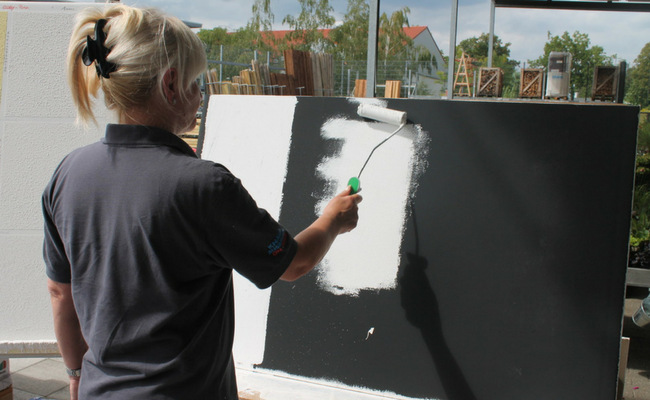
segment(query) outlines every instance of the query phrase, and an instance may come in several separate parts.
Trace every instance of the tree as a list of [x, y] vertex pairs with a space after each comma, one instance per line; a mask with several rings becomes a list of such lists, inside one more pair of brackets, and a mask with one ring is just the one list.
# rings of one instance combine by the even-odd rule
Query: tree
[[587, 34], [583, 34], [577, 31], [570, 36], [568, 32], [564, 32], [562, 36], [552, 36], [550, 31], [547, 35], [548, 41], [544, 46], [544, 54], [535, 60], [529, 60], [529, 64], [533, 67], [546, 68], [548, 64], [548, 59], [551, 52], [569, 52], [572, 56], [571, 85], [571, 97], [573, 98], [576, 92], [580, 92], [586, 98], [590, 96], [592, 87], [595, 66], [606, 65], [613, 65], [613, 60], [615, 56], [607, 56], [601, 46], [594, 46], [590, 47], [590, 40]]
[[643, 109], [650, 106], [650, 43], [647, 43], [643, 48], [637, 57], [634, 62], [634, 66], [628, 69], [626, 83], [627, 88], [626, 92], [625, 101], [634, 105], [638, 105]]
[[[223, 54], [223, 60], [243, 64], [250, 64], [251, 60], [255, 58], [255, 52], [262, 54], [274, 50], [273, 36], [268, 34], [272, 27], [274, 16], [270, 7], [270, 0], [256, 0], [252, 7], [252, 16], [245, 27], [240, 28], [233, 32], [229, 32], [224, 28], [218, 27], [210, 30], [201, 29], [198, 34], [199, 38], [206, 44], [206, 51], [208, 60], [219, 60]], [[235, 65], [224, 65], [220, 67], [223, 72], [223, 78], [238, 75], [243, 67]]]
[[[460, 42], [459, 48], [486, 65], [487, 67], [487, 63], [489, 44], [489, 33], [482, 33], [479, 38], [475, 37], [466, 39]], [[495, 60], [501, 57], [510, 57], [510, 49], [511, 43], [503, 44], [501, 39], [496, 35], [494, 35], [493, 46], [493, 64], [495, 64]], [[510, 60], [514, 65], [518, 65], [518, 62], [514, 60]]]
[[394, 12], [389, 16], [385, 13], [380, 16], [379, 23], [377, 58], [380, 63], [378, 66], [377, 77], [378, 81], [406, 78], [406, 70], [420, 72], [431, 73], [435, 62], [431, 53], [425, 47], [420, 45], [416, 46], [413, 41], [403, 29], [410, 26], [408, 16], [410, 9], [406, 6], [401, 9]]
[[[331, 46], [328, 50], [341, 58], [349, 60], [367, 60], [367, 45], [369, 25], [369, 6], [366, 0], [349, 0], [347, 10], [342, 24], [330, 31]], [[407, 6], [394, 12], [389, 17], [385, 12], [380, 16], [378, 40], [378, 60], [407, 60], [435, 62], [430, 52], [422, 46], [415, 46], [411, 38], [405, 33], [403, 28], [409, 26], [408, 15], [411, 11]]]
[[[493, 39], [493, 58], [492, 66], [496, 68], [501, 68], [504, 73], [504, 80], [503, 85], [504, 97], [515, 97], [518, 92], [518, 76], [516, 69], [519, 65], [518, 61], [510, 59], [510, 49], [511, 43], [503, 43], [499, 37], [495, 35]], [[476, 60], [473, 64], [477, 68], [489, 66], [488, 65], [489, 34], [484, 33], [477, 37], [469, 38], [460, 42], [457, 49], [458, 54], [462, 51], [469, 55]]]
[[255, 0], [255, 1], [252, 7], [252, 11], [253, 15], [249, 21], [247, 25], [248, 30], [256, 32], [268, 31], [272, 30], [272, 24], [274, 21], [274, 15], [271, 10], [270, 0]]
[[410, 26], [408, 18], [410, 11], [409, 7], [403, 7], [402, 9], [394, 12], [390, 17], [384, 12], [380, 17], [380, 28], [378, 36], [378, 53], [384, 61], [391, 59], [407, 59], [408, 51], [413, 48], [413, 40], [405, 33], [403, 28]]
[[285, 16], [282, 23], [288, 25], [292, 31], [284, 42], [289, 48], [307, 51], [322, 51], [326, 46], [326, 41], [320, 29], [329, 28], [334, 25], [335, 19], [331, 14], [334, 10], [329, 4], [329, 0], [298, 0], [301, 6], [301, 13], [296, 17], [289, 15]]
[[198, 34], [199, 38], [208, 46], [208, 59], [214, 59], [218, 58], [218, 54], [215, 50], [221, 45], [226, 46], [241, 47], [249, 49], [255, 49], [267, 51], [272, 49], [273, 44], [270, 39], [273, 37], [265, 33], [271, 30], [274, 17], [270, 7], [270, 0], [255, 0], [252, 9], [252, 16], [245, 27], [239, 29], [234, 32], [229, 32], [224, 28], [218, 27], [211, 30], [201, 29]]
[[331, 45], [328, 51], [334, 54], [338, 58], [349, 60], [365, 60], [367, 57], [367, 46], [369, 19], [369, 4], [364, 0], [349, 0], [346, 13], [343, 19], [343, 23], [330, 31], [330, 35]]

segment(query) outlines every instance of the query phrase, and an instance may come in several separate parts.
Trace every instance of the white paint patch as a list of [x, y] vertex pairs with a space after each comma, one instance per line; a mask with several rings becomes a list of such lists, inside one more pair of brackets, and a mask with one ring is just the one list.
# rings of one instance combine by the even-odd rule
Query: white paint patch
[[368, 340], [370, 336], [370, 335], [374, 334], [374, 332], [375, 328], [373, 327], [368, 330], [367, 335], [365, 340]]
[[[206, 118], [206, 130], [202, 154], [202, 158], [223, 164], [236, 176], [241, 179], [244, 185], [260, 207], [265, 209], [277, 220], [281, 211], [283, 186], [286, 178], [289, 153], [291, 141], [291, 132], [297, 98], [289, 96], [278, 97], [270, 96], [228, 96], [220, 95], [210, 97], [209, 108]], [[271, 289], [260, 290], [239, 274], [234, 274], [236, 326], [233, 353], [237, 363], [243, 365], [253, 365], [262, 363], [264, 351], [268, 313]]]
[[202, 154], [202, 158], [223, 164], [236, 176], [241, 179], [244, 185], [261, 207], [266, 209], [274, 218], [278, 219], [282, 202], [282, 191], [287, 172], [287, 168], [291, 139], [291, 132], [297, 98], [292, 96], [235, 96], [217, 95], [210, 98], [209, 108], [206, 118], [206, 130]]
[[[332, 293], [343, 295], [356, 295], [362, 290], [395, 289], [400, 260], [400, 249], [407, 216], [407, 205], [417, 188], [417, 176], [424, 172], [428, 137], [421, 127], [409, 124], [374, 152], [360, 178], [363, 200], [359, 209], [359, 222], [355, 230], [339, 237], [321, 263], [318, 270], [320, 287]], [[321, 129], [321, 137], [343, 141], [341, 152], [330, 158], [323, 159], [317, 169], [319, 176], [328, 182], [327, 187], [332, 191], [326, 191], [316, 205], [316, 214], [320, 216], [330, 198], [345, 188], [349, 178], [357, 175], [373, 148], [397, 129], [394, 125], [376, 122], [365, 122], [335, 118], [326, 122]]]
[[254, 393], [253, 400], [258, 394], [260, 399], [270, 400], [383, 400], [391, 399], [396, 400], [435, 400], [431, 398], [415, 398], [399, 395], [393, 392], [374, 390], [363, 387], [347, 385], [337, 381], [322, 379], [307, 379], [303, 377], [289, 374], [283, 372], [258, 368], [253, 370], [237, 367], [236, 372], [240, 397], [244, 398], [247, 393]]

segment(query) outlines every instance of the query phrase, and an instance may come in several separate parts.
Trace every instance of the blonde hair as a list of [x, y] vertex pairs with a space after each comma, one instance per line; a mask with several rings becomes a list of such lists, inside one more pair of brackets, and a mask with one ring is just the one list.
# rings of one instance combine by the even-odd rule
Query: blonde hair
[[[117, 112], [121, 119], [131, 108], [146, 107], [157, 91], [163, 96], [162, 79], [167, 70], [174, 67], [178, 72], [180, 86], [186, 90], [207, 67], [207, 62], [203, 42], [179, 19], [152, 8], [141, 9], [122, 5], [115, 5], [100, 9], [91, 7], [80, 12], [69, 45], [67, 63], [67, 78], [77, 110], [77, 120], [85, 125], [96, 120], [93, 112], [91, 95], [96, 98], [100, 87], [104, 93], [106, 107]], [[102, 18], [108, 21], [104, 29], [106, 36], [105, 47], [111, 49], [106, 60], [117, 65], [117, 69], [107, 78], [99, 77], [93, 64], [87, 66], [83, 64], [82, 54], [86, 46], [86, 36], [94, 37], [95, 23]], [[184, 96], [185, 90], [179, 95]]]

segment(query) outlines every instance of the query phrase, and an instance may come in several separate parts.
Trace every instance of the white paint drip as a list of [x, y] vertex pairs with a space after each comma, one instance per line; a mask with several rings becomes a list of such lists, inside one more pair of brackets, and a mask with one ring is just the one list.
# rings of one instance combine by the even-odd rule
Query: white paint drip
[[374, 334], [374, 332], [375, 328], [373, 327], [372, 327], [368, 330], [367, 335], [365, 340], [368, 340], [370, 336], [370, 335]]
[[[318, 272], [318, 281], [321, 288], [335, 294], [344, 295], [357, 295], [360, 290], [392, 289], [396, 287], [396, 281], [400, 260], [400, 249], [407, 216], [407, 204], [417, 188], [417, 178], [426, 168], [425, 160], [428, 138], [420, 126], [408, 125], [396, 135], [376, 150], [366, 167], [361, 178], [361, 194], [364, 199], [360, 205], [358, 226], [353, 232], [338, 237], [335, 243], [321, 263]], [[316, 214], [320, 215], [332, 196], [344, 189], [349, 178], [357, 174], [374, 146], [386, 138], [397, 128], [393, 125], [382, 123], [370, 123], [335, 118], [326, 122], [321, 129], [321, 137], [343, 141], [341, 151], [334, 156], [323, 159], [317, 168], [317, 175], [327, 181], [325, 192], [316, 204]]]

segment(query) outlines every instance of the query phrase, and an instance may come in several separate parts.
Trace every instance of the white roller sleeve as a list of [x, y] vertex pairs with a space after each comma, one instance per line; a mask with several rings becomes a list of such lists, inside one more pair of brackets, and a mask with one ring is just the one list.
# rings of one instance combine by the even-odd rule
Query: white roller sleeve
[[407, 116], [406, 112], [399, 111], [380, 107], [370, 104], [360, 104], [357, 111], [358, 115], [365, 118], [372, 119], [377, 121], [395, 125], [402, 125], [406, 124], [406, 120]]

